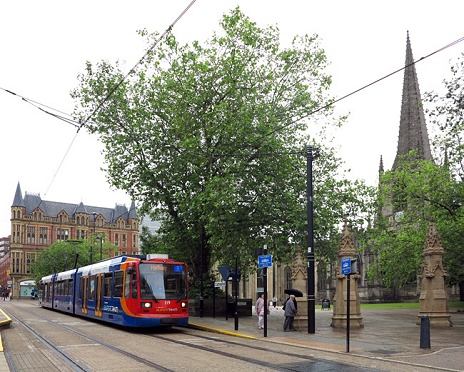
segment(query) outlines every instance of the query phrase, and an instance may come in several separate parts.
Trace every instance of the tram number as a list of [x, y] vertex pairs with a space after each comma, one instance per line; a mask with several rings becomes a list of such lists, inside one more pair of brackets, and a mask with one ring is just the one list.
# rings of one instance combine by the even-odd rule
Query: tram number
[[166, 271], [166, 267], [162, 265], [151, 265], [151, 270], [154, 271]]

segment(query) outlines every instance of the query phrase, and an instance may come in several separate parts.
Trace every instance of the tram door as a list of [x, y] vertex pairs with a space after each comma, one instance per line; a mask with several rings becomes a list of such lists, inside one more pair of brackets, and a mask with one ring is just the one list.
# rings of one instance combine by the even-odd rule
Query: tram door
[[87, 306], [88, 298], [88, 287], [89, 279], [86, 275], [86, 277], [82, 277], [80, 278], [81, 282], [80, 289], [80, 293], [82, 301], [82, 312], [83, 314], [87, 314], [88, 312]]
[[103, 283], [103, 274], [98, 274], [96, 279], [96, 301], [95, 312], [95, 316], [101, 317], [102, 315], [102, 303], [103, 297], [102, 293]]

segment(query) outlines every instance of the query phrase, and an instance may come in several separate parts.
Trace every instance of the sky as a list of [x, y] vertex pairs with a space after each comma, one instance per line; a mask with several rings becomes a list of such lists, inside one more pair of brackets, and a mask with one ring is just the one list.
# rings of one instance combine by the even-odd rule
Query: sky
[[[0, 96], [1, 165], [0, 238], [10, 234], [10, 210], [18, 181], [23, 192], [36, 193], [47, 200], [113, 208], [117, 204], [130, 205], [131, 199], [123, 191], [111, 189], [102, 170], [104, 163], [101, 145], [95, 137], [47, 114], [25, 101], [22, 97], [68, 114], [72, 114], [74, 102], [68, 93], [78, 85], [77, 75], [84, 71], [86, 61], [124, 61], [127, 72], [144, 56], [147, 44], [135, 31], [146, 28], [150, 32], [164, 32], [190, 4], [191, 0], [160, 1], [152, 0], [84, 0], [78, 1], [24, 0], [2, 2], [0, 14]], [[331, 66], [326, 71], [332, 75], [331, 95], [340, 98], [403, 67], [405, 60], [406, 36], [409, 31], [414, 59], [418, 60], [464, 36], [462, 21], [464, 2], [460, 0], [424, 1], [420, 0], [358, 1], [334, 0], [330, 1], [296, 0], [281, 1], [267, 0], [197, 0], [175, 25], [172, 31], [181, 43], [201, 42], [211, 37], [213, 31], [218, 31], [221, 16], [237, 6], [259, 26], [276, 25], [280, 28], [282, 45], [287, 47], [295, 35], [318, 34]], [[397, 148], [403, 76], [400, 72], [340, 101], [334, 111], [340, 115], [350, 114], [345, 126], [333, 134], [335, 138], [332, 144], [351, 172], [350, 178], [364, 180], [368, 185], [377, 186], [379, 163], [382, 155], [385, 169], [391, 169]], [[464, 51], [464, 41], [419, 62], [416, 66], [421, 93], [443, 90], [443, 80], [450, 78], [450, 67]], [[434, 134], [429, 124], [429, 137]]]

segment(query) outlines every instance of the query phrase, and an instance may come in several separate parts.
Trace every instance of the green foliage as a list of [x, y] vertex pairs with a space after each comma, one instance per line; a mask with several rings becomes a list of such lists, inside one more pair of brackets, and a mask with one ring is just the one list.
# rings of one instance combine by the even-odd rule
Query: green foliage
[[[58, 272], [74, 268], [76, 263], [78, 267], [87, 265], [91, 263], [90, 253], [92, 248], [93, 257], [91, 262], [95, 262], [100, 259], [99, 242], [90, 240], [76, 240], [71, 242], [65, 241], [60, 241], [53, 244], [49, 247], [41, 252], [36, 262], [31, 265], [31, 271], [34, 279], [38, 284], [42, 277]], [[105, 242], [102, 246], [102, 259], [106, 259], [114, 255], [117, 250], [113, 244]]]
[[464, 185], [451, 177], [446, 167], [438, 166], [432, 162], [417, 160], [413, 152], [408, 157], [402, 160], [395, 171], [386, 173], [382, 180], [382, 194], [385, 198], [385, 204], [389, 200], [394, 200], [393, 211], [402, 212], [391, 220], [378, 219], [376, 226], [371, 232], [371, 248], [379, 255], [377, 261], [370, 268], [370, 277], [379, 279], [390, 288], [400, 288], [409, 283], [413, 283], [421, 266], [423, 250], [430, 222], [435, 222], [440, 236], [441, 243], [445, 251], [444, 258], [445, 267], [448, 272], [447, 280], [449, 284], [458, 284], [464, 282], [464, 238], [461, 233], [464, 222], [464, 211], [463, 207]]
[[[333, 242], [342, 219], [349, 218], [359, 225], [369, 209], [372, 190], [359, 183], [352, 183], [339, 177], [341, 161], [333, 155], [333, 150], [317, 142], [318, 126], [331, 125], [339, 126], [345, 118], [331, 118], [331, 107], [306, 119], [314, 111], [331, 101], [328, 92], [332, 78], [323, 71], [327, 65], [326, 56], [316, 36], [295, 37], [290, 49], [279, 46], [279, 30], [275, 27], [261, 28], [236, 8], [222, 18], [222, 33], [216, 33], [203, 44], [180, 45], [171, 33], [151, 50], [140, 66], [123, 80], [125, 74], [119, 66], [103, 61], [94, 65], [88, 61], [85, 72], [79, 76], [80, 86], [71, 93], [77, 104], [75, 114], [82, 121], [93, 115], [92, 120], [86, 122], [86, 128], [105, 144], [106, 171], [111, 185], [124, 190], [154, 219], [163, 222], [156, 238], [143, 235], [143, 249], [168, 252], [171, 257], [185, 261], [189, 264], [196, 279], [209, 270], [213, 261], [228, 265], [238, 256], [240, 268], [255, 270], [254, 249], [267, 244], [277, 260], [290, 260], [295, 244], [305, 244], [306, 228], [306, 160], [303, 150], [308, 143], [323, 150], [323, 154], [315, 163], [314, 178], [316, 242]], [[326, 244], [320, 259], [333, 260], [334, 247]], [[140, 31], [151, 45], [160, 36]], [[310, 123], [313, 137], [306, 135]], [[319, 140], [326, 138], [322, 128]]]
[[430, 117], [430, 122], [436, 129], [436, 135], [433, 142], [436, 152], [436, 157], [441, 163], [446, 164], [449, 168], [451, 175], [455, 178], [462, 181], [464, 176], [464, 139], [463, 137], [464, 129], [464, 53], [460, 57], [451, 68], [451, 79], [443, 81], [445, 89], [445, 93], [441, 94], [434, 92], [427, 92], [423, 101], [433, 103], [433, 108], [426, 110]]

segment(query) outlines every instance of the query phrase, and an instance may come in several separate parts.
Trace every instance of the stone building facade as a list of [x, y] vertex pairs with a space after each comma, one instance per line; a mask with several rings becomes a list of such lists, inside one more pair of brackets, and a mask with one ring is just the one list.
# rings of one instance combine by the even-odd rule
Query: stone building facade
[[[77, 204], [43, 200], [40, 195], [26, 192], [23, 198], [19, 182], [18, 183], [11, 209], [11, 225], [10, 248], [9, 253], [2, 258], [1, 266], [8, 266], [7, 280], [13, 290], [13, 296], [18, 295], [20, 281], [31, 280], [31, 273], [30, 266], [36, 259], [41, 250], [46, 249], [57, 241], [65, 241], [69, 239], [84, 239], [92, 237], [104, 237], [118, 248], [120, 254], [139, 254], [139, 224], [134, 201], [128, 210], [125, 205], [116, 204], [115, 208], [109, 208], [85, 205], [81, 202]], [[96, 254], [98, 247], [94, 251], [94, 258], [99, 258]], [[96, 241], [97, 246], [102, 243]], [[8, 283], [0, 283], [2, 286]]]

